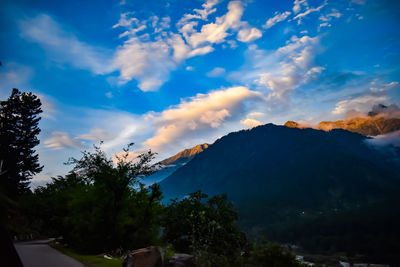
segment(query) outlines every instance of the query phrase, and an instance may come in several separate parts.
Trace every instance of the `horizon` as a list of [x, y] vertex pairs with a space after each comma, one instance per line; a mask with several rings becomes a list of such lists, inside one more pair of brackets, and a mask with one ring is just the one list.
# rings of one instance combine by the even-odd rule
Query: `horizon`
[[41, 184], [58, 175], [65, 175], [70, 168], [63, 165], [69, 157], [79, 157], [80, 152], [103, 140], [103, 147], [110, 155], [121, 152], [123, 147], [133, 141], [138, 152], [150, 149], [158, 153], [157, 161], [172, 156], [184, 149], [205, 143], [211, 144], [218, 138], [231, 132], [267, 123], [282, 125], [289, 120], [313, 125], [321, 121], [343, 119], [350, 114], [365, 114], [378, 104], [400, 105], [399, 83], [400, 37], [399, 33], [400, 3], [393, 1], [365, 0], [321, 1], [304, 0], [286, 1], [227, 1], [217, 0], [195, 1], [129, 1], [71, 1], [60, 3], [49, 1], [6, 1], [0, 14], [3, 30], [1, 34], [0, 98], [5, 101], [13, 88], [37, 94], [42, 102], [40, 145], [37, 150], [44, 170], [32, 180], [32, 185]]

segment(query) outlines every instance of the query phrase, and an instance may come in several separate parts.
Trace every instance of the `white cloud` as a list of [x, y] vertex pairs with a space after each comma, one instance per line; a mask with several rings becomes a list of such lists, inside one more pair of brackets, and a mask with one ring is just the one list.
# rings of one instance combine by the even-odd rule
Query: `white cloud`
[[314, 62], [314, 58], [319, 46], [319, 37], [314, 37], [304, 36], [300, 38], [293, 36], [287, 45], [276, 50], [274, 53], [265, 55], [264, 56], [263, 51], [253, 51], [256, 60], [255, 65], [258, 68], [250, 73], [250, 77], [254, 77], [257, 84], [264, 86], [269, 90], [268, 99], [276, 98], [284, 101], [289, 92], [304, 84], [318, 76], [322, 72], [324, 68], [320, 66], [316, 66]]
[[331, 24], [327, 22], [323, 22], [325, 23], [321, 23], [319, 26], [319, 30], [320, 29], [324, 27], [331, 27]]
[[293, 7], [293, 12], [296, 14], [300, 12], [301, 8], [302, 5], [307, 7], [308, 5], [307, 0], [294, 0]]
[[143, 91], [156, 91], [163, 83], [169, 79], [169, 75], [172, 70], [176, 69], [177, 63], [170, 55], [170, 46], [163, 40], [145, 42], [136, 37], [132, 37], [124, 43], [124, 45], [118, 48], [114, 64], [120, 71], [120, 82], [125, 83], [135, 78], [139, 82], [138, 87]]
[[154, 136], [146, 140], [145, 145], [151, 147], [157, 151], [166, 145], [176, 142], [182, 138], [203, 131], [208, 131], [219, 128], [225, 121], [235, 116], [243, 105], [244, 101], [259, 98], [259, 93], [252, 91], [245, 87], [233, 87], [215, 91], [206, 94], [199, 94], [189, 99], [184, 101], [177, 106], [166, 110], [158, 114], [150, 115], [157, 125], [157, 130]]
[[206, 73], [208, 74], [205, 74], [209, 77], [219, 77], [224, 75], [226, 71], [225, 69], [220, 67], [217, 67], [212, 70]]
[[277, 23], [286, 20], [287, 18], [291, 13], [292, 12], [287, 11], [282, 13], [275, 12], [275, 13], [274, 17], [268, 19], [266, 22], [263, 26], [263, 28], [267, 29], [270, 28], [276, 24]]
[[339, 18], [343, 15], [335, 9], [332, 9], [332, 12], [325, 15], [321, 15], [319, 18], [319, 20], [324, 21], [324, 22], [331, 21], [333, 17], [334, 18]]
[[335, 109], [331, 112], [334, 114], [346, 114], [350, 112], [353, 112], [366, 113], [375, 105], [387, 102], [388, 101], [388, 97], [387, 96], [369, 94], [365, 95], [340, 101], [337, 103]]
[[399, 82], [395, 81], [385, 84], [381, 84], [376, 81], [378, 80], [374, 80], [371, 84], [370, 90], [373, 92], [385, 92], [397, 87], [398, 89]]
[[200, 31], [196, 31], [193, 27], [197, 26], [197, 22], [192, 21], [186, 24], [177, 24], [181, 26], [180, 31], [184, 36], [187, 42], [194, 48], [206, 44], [218, 44], [226, 41], [225, 38], [229, 36], [234, 32], [238, 31], [238, 40], [244, 42], [250, 42], [259, 38], [263, 35], [259, 29], [250, 26], [247, 22], [241, 21], [244, 10], [243, 3], [240, 1], [231, 1], [228, 5], [228, 12], [224, 15], [215, 19], [215, 22], [206, 24], [201, 27]]
[[241, 18], [244, 9], [242, 3], [239, 1], [231, 1], [228, 5], [228, 12], [224, 16], [216, 18], [215, 23], [211, 23], [203, 25], [200, 32], [196, 32], [191, 35], [187, 40], [193, 47], [197, 47], [205, 43], [219, 43], [223, 42], [228, 35], [228, 30], [232, 29], [236, 29], [240, 27], [241, 23]]
[[378, 148], [382, 146], [387, 146], [391, 145], [393, 146], [400, 147], [400, 131], [396, 131], [387, 134], [381, 135], [376, 136], [370, 139], [367, 139], [366, 142], [370, 144], [378, 147]]
[[240, 121], [240, 123], [246, 127], [247, 128], [251, 128], [262, 125], [263, 124], [259, 121], [255, 119], [247, 118], [245, 119]]
[[[118, 23], [113, 28], [123, 27], [127, 30], [119, 36], [122, 38], [128, 37], [124, 44], [118, 48], [114, 61], [114, 65], [120, 72], [119, 83], [124, 84], [134, 79], [138, 81], [138, 87], [143, 91], [157, 91], [161, 85], [169, 79], [170, 73], [176, 69], [185, 60], [192, 57], [204, 55], [214, 51], [213, 44], [225, 42], [225, 38], [234, 32], [238, 32], [238, 40], [245, 42], [250, 42], [261, 37], [262, 35], [261, 31], [256, 28], [252, 27], [246, 22], [240, 21], [244, 10], [242, 2], [238, 1], [233, 1], [228, 4], [228, 12], [224, 15], [215, 19], [215, 22], [203, 25], [199, 32], [195, 28], [198, 24], [198, 20], [208, 20], [208, 16], [216, 11], [214, 6], [218, 4], [220, 0], [208, 0], [202, 5], [203, 9], [195, 9], [193, 14], [185, 14], [183, 18], [177, 23], [179, 33], [164, 30], [169, 26], [170, 18], [166, 19], [166, 26], [159, 31], [157, 27], [160, 20], [155, 16], [150, 17], [148, 21], [141, 21], [133, 17], [133, 12], [123, 13]], [[146, 28], [155, 29], [152, 35], [140, 32]]]
[[47, 139], [44, 141], [45, 147], [49, 148], [53, 150], [57, 150], [67, 148], [77, 148], [77, 149], [81, 148], [82, 144], [76, 139], [71, 138], [68, 133], [59, 131], [55, 131], [51, 133], [51, 137]]
[[[170, 28], [171, 18], [167, 17], [160, 18], [154, 15], [145, 20], [140, 20], [134, 16], [134, 12], [128, 12], [122, 13], [118, 22], [111, 28], [124, 30], [118, 35], [125, 40], [115, 51], [90, 45], [81, 41], [73, 34], [65, 29], [48, 15], [42, 14], [36, 17], [20, 21], [21, 36], [28, 40], [39, 44], [47, 51], [54, 61], [70, 64], [75, 67], [88, 70], [96, 74], [109, 74], [115, 71], [119, 71], [119, 77], [107, 77], [112, 84], [117, 80], [117, 85], [123, 85], [134, 79], [138, 82], [138, 87], [143, 91], [156, 91], [169, 79], [170, 73], [178, 68], [182, 62], [189, 58], [210, 53], [215, 49], [212, 45], [224, 42], [226, 37], [236, 33], [239, 41], [250, 42], [261, 37], [263, 33], [258, 29], [251, 26], [246, 22], [240, 20], [244, 10], [242, 1], [231, 1], [228, 5], [228, 11], [225, 15], [215, 18], [215, 22], [204, 24], [199, 31], [194, 28], [198, 26], [198, 20], [207, 21], [210, 14], [214, 13], [220, 0], [208, 0], [202, 5], [202, 9], [193, 9], [194, 14], [185, 14], [178, 24], [178, 33], [173, 32]], [[236, 44], [229, 40], [232, 48]]]
[[21, 37], [38, 44], [44, 48], [49, 54], [53, 60], [62, 63], [67, 63], [77, 68], [89, 70], [96, 74], [106, 74], [115, 70], [111, 60], [112, 56], [112, 51], [101, 47], [92, 46], [78, 40], [76, 36], [64, 30], [60, 24], [59, 24], [49, 16], [44, 14], [41, 14], [35, 17], [19, 21], [20, 33]]
[[247, 27], [242, 29], [238, 32], [238, 34], [237, 39], [242, 42], [251, 42], [262, 37], [262, 32], [258, 29], [254, 27], [253, 28]]
[[214, 49], [214, 48], [210, 46], [205, 46], [203, 47], [202, 47], [194, 49], [188, 53], [187, 58], [195, 57], [195, 56], [208, 54], [209, 53], [215, 50]]
[[216, 12], [216, 8], [213, 8], [222, 0], [208, 0], [203, 4], [202, 5], [203, 9], [194, 9], [195, 14], [185, 14], [182, 18], [178, 23], [178, 25], [183, 25], [187, 24], [190, 20], [195, 19], [207, 20], [208, 16], [213, 13]]
[[298, 20], [298, 24], [301, 24], [301, 22], [303, 18], [311, 13], [315, 12], [319, 12], [321, 9], [327, 5], [327, 1], [325, 0], [324, 3], [319, 6], [315, 8], [311, 8], [307, 7], [305, 11], [296, 15], [293, 19]]

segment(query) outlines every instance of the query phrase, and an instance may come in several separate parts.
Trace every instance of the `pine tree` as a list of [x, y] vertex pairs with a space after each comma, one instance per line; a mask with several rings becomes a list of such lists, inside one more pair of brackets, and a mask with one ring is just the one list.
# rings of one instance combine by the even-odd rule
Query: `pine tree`
[[31, 93], [23, 93], [14, 88], [9, 98], [5, 101], [0, 101], [0, 188], [2, 192], [10, 197], [14, 197], [28, 191], [29, 181], [33, 175], [40, 172], [43, 168], [38, 161], [38, 155], [34, 149], [39, 143], [37, 136], [40, 132], [38, 125], [40, 118], [39, 114], [42, 112], [40, 99], [35, 95]]

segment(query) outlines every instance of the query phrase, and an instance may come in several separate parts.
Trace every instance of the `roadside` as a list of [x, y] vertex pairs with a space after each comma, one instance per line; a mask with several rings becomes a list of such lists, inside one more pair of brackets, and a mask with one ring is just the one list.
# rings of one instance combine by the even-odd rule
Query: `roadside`
[[48, 243], [52, 241], [51, 239], [46, 239], [48, 240], [43, 240], [23, 242], [19, 242], [14, 244], [18, 254], [24, 266], [25, 267], [51, 267], [55, 266], [62, 267], [84, 267], [84, 265], [78, 261], [50, 247]]
[[102, 257], [98, 255], [86, 255], [77, 253], [74, 251], [70, 249], [65, 247], [58, 243], [53, 242], [49, 244], [51, 247], [72, 258], [73, 258], [78, 261], [83, 263], [85, 266], [90, 267], [121, 267], [122, 265], [122, 260], [119, 258], [113, 258], [109, 259]]

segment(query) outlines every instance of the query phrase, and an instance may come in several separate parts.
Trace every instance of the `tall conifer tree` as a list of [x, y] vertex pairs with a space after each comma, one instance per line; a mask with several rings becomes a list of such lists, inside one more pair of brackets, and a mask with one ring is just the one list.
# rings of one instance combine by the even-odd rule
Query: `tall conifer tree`
[[20, 92], [19, 90], [14, 88], [9, 98], [5, 101], [0, 101], [0, 186], [1, 191], [10, 197], [14, 197], [22, 194], [28, 190], [29, 182], [33, 175], [40, 172], [43, 168], [38, 161], [38, 155], [34, 149], [39, 143], [37, 136], [40, 132], [38, 125], [40, 118], [39, 114], [42, 112], [40, 99], [35, 95], [31, 93]]

